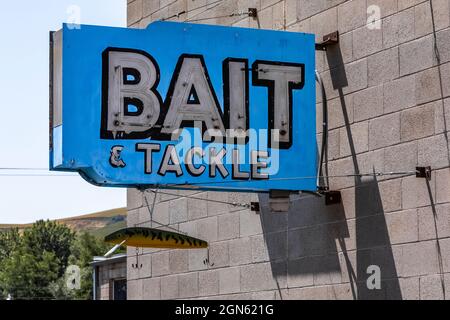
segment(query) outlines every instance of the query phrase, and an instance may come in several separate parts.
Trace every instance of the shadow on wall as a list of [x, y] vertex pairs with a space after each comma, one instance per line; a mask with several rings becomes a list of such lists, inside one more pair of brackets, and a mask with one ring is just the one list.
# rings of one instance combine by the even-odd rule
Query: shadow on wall
[[[265, 242], [267, 246], [274, 278], [281, 279], [287, 276], [287, 287], [307, 287], [332, 284], [345, 284], [343, 289], [352, 294], [343, 293], [334, 286], [329, 286], [326, 298], [381, 299], [402, 299], [401, 291], [377, 180], [375, 175], [367, 178], [355, 177], [354, 200], [355, 219], [346, 215], [346, 209], [350, 212], [352, 208], [344, 208], [342, 204], [325, 206], [324, 199], [313, 195], [292, 195], [289, 213], [271, 213], [268, 207], [268, 195], [260, 195], [261, 215]], [[339, 46], [327, 50], [327, 60], [332, 69], [330, 71], [333, 89], [338, 90], [354, 167], [355, 174], [360, 173], [352, 136], [343, 92], [343, 88], [349, 86]], [[368, 289], [367, 282], [369, 275], [366, 269], [372, 265], [379, 266], [381, 273], [381, 289]], [[336, 174], [352, 174], [353, 172], [337, 172]], [[284, 267], [282, 263], [285, 256], [287, 262]]]

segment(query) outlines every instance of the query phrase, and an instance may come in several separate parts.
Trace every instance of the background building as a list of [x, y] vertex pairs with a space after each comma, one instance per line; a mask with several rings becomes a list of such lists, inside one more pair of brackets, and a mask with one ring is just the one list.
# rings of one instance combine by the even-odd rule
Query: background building
[[[140, 250], [138, 258], [143, 267], [136, 267], [136, 253], [134, 248], [129, 248], [127, 261], [128, 299], [226, 298], [261, 299], [439, 299], [450, 297], [450, 183], [448, 131], [450, 119], [450, 12], [448, 0], [281, 0], [128, 0], [128, 27], [144, 28], [153, 21], [163, 19], [232, 26], [314, 33], [318, 43], [322, 36], [336, 30], [340, 31], [340, 43], [327, 52], [317, 51], [316, 67], [323, 79], [328, 99], [329, 117], [329, 146], [328, 155], [330, 176], [376, 172], [414, 171], [416, 165], [433, 167], [430, 182], [410, 175], [347, 177], [330, 177], [330, 188], [342, 192], [342, 204], [325, 206], [324, 199], [309, 195], [291, 195], [289, 213], [270, 213], [266, 195], [252, 194], [162, 190], [157, 196], [153, 218], [160, 223], [209, 241], [209, 265], [203, 262], [208, 256], [207, 250]], [[150, 225], [148, 205], [153, 203], [154, 193], [129, 189], [128, 194], [128, 226]], [[371, 265], [379, 266], [381, 273], [381, 290], [369, 290], [366, 283]], [[258, 200], [262, 206], [259, 214], [243, 207], [199, 200], [194, 198], [246, 204]], [[317, 94], [317, 135], [319, 144], [322, 138], [322, 104]], [[257, 8], [258, 19], [244, 15], [248, 8]], [[376, 21], [367, 26], [374, 16]]]
[[91, 263], [93, 270], [93, 294], [94, 300], [126, 300], [127, 294], [127, 279], [126, 281], [127, 269], [126, 264], [127, 258], [127, 254], [117, 254], [110, 257], [95, 257]]

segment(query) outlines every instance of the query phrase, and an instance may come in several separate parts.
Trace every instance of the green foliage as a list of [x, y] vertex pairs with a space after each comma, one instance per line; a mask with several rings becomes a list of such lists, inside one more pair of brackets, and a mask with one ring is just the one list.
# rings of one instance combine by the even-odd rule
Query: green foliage
[[55, 254], [51, 252], [43, 251], [40, 256], [36, 256], [24, 250], [26, 248], [20, 248], [12, 253], [12, 255], [4, 262], [3, 267], [0, 273], [0, 282], [4, 291], [12, 295], [16, 299], [52, 299], [48, 286], [51, 282], [57, 280], [58, 276], [59, 261]]
[[[76, 234], [65, 225], [50, 221], [40, 220], [33, 224], [31, 228], [25, 230], [22, 235], [15, 229], [0, 233], [0, 299], [5, 298], [7, 294], [11, 294], [14, 299], [88, 299], [92, 298], [92, 270], [90, 263], [95, 255], [102, 255], [110, 248], [102, 241], [87, 233]], [[65, 272], [68, 265], [75, 265], [80, 268], [81, 288], [70, 290], [66, 283], [67, 278]]]
[[25, 230], [22, 239], [23, 237], [24, 246], [29, 253], [39, 256], [44, 252], [53, 252], [59, 261], [58, 275], [59, 277], [63, 275], [68, 263], [68, 259], [70, 255], [70, 248], [76, 235], [65, 225], [52, 221], [39, 220], [33, 224], [31, 228]]
[[20, 236], [19, 232], [17, 228], [13, 228], [15, 229], [12, 229], [0, 232], [0, 267], [3, 260], [9, 258], [11, 254], [15, 251], [18, 246], [20, 246]]

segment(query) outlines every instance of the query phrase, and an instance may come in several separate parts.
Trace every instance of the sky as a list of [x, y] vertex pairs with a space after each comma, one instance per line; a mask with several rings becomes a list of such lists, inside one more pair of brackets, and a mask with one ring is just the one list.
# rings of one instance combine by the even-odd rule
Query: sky
[[[0, 120], [0, 223], [27, 223], [42, 219], [55, 219], [126, 206], [126, 189], [99, 187], [91, 185], [76, 174], [66, 173], [53, 173], [48, 171], [48, 138], [49, 32], [60, 29], [63, 22], [126, 27], [126, 0], [28, 0], [26, 1], [5, 1], [1, 3], [0, 18]], [[12, 171], [8, 168], [20, 168]]]

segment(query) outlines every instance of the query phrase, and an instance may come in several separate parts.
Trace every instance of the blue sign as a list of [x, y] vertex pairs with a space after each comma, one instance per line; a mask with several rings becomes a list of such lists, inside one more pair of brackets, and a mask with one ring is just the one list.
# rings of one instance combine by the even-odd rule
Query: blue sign
[[169, 22], [154, 22], [144, 30], [80, 25], [76, 30], [67, 25], [51, 35], [50, 170], [76, 171], [91, 183], [104, 186], [135, 187], [188, 188], [262, 192], [270, 190], [316, 190], [317, 163], [315, 97], [315, 42], [312, 34]]

